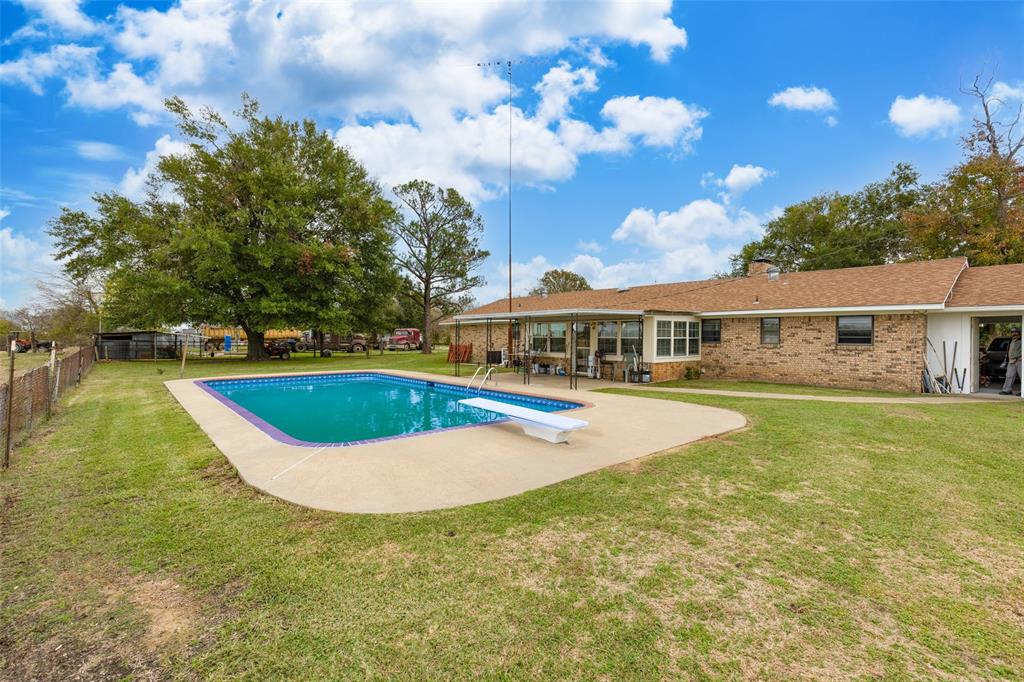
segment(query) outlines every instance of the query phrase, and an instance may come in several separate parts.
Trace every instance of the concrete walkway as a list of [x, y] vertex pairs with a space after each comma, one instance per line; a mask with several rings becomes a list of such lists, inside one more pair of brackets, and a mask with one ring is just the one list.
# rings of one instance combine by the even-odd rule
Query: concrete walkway
[[783, 400], [814, 401], [873, 404], [917, 404], [940, 405], [967, 404], [982, 404], [1005, 400], [1020, 400], [1019, 396], [1001, 396], [995, 395], [973, 396], [916, 396], [896, 397], [874, 396], [837, 396], [726, 390], [710, 389], [693, 389], [632, 384], [616, 386], [632, 390], [672, 393]]
[[[746, 426], [746, 418], [735, 411], [689, 403], [545, 387], [502, 385], [500, 389], [588, 403], [567, 415], [589, 421], [589, 427], [573, 433], [569, 443], [557, 445], [525, 436], [520, 426], [507, 422], [447, 431], [426, 432], [414, 437], [342, 447], [302, 447], [277, 441], [202, 389], [192, 380], [165, 381], [166, 387], [252, 487], [300, 505], [332, 511], [363, 513], [413, 512], [447, 508], [503, 498]], [[380, 369], [380, 373], [466, 385], [468, 379]]]
[[[603, 389], [617, 389], [688, 394], [767, 399], [817, 401], [848, 403], [885, 404], [925, 404], [940, 405], [988, 403], [992, 401], [1019, 400], [1019, 396], [1002, 396], [994, 393], [948, 396], [931, 395], [909, 396], [834, 396], [790, 393], [670, 387], [647, 384], [629, 384], [619, 381], [587, 379], [581, 377], [578, 381], [580, 391], [597, 391]], [[562, 376], [532, 375], [528, 387], [523, 385], [523, 375], [514, 373], [493, 374], [489, 387], [495, 386], [505, 390], [514, 390], [521, 388], [565, 389], [569, 378]]]

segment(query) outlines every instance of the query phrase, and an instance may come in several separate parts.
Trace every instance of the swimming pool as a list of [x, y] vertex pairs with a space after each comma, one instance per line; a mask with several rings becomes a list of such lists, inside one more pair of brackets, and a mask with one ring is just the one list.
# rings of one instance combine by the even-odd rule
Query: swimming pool
[[582, 407], [580, 403], [488, 390], [474, 390], [448, 383], [415, 379], [377, 372], [346, 373], [230, 379], [209, 379], [196, 382], [202, 389], [278, 441], [292, 445], [309, 446], [347, 446], [417, 435], [428, 432], [473, 426], [505, 420], [503, 416], [489, 411], [460, 405], [458, 401], [467, 397], [480, 396], [503, 402], [547, 412], [561, 411]]

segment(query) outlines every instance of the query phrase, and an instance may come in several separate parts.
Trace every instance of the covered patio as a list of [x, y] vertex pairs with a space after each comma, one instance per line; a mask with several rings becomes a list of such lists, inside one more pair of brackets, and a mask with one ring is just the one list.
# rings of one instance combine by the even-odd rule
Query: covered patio
[[523, 385], [528, 385], [541, 378], [575, 389], [582, 388], [581, 383], [642, 382], [651, 380], [650, 363], [645, 361], [645, 310], [566, 309], [507, 315], [468, 315], [455, 317], [453, 341], [456, 347], [474, 346], [466, 363], [461, 353], [455, 353], [455, 374], [460, 377], [467, 373], [466, 364], [473, 365], [474, 372], [486, 374], [494, 367], [512, 367]]

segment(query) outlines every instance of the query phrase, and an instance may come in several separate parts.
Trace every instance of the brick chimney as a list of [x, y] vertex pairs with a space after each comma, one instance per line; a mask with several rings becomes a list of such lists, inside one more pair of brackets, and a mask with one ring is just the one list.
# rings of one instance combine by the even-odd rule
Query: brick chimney
[[767, 274], [772, 265], [771, 259], [761, 256], [757, 256], [748, 264], [747, 277], [751, 276]]

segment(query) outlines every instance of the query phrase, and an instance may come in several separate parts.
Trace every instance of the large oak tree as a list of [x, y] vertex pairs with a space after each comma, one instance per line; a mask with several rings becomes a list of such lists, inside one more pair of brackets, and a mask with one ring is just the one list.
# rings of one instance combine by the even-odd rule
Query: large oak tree
[[161, 157], [144, 202], [135, 202], [114, 192], [95, 195], [96, 214], [65, 209], [49, 226], [69, 276], [79, 278], [102, 276], [106, 282], [105, 314], [114, 325], [155, 326], [205, 322], [240, 326], [247, 334], [249, 359], [262, 358], [264, 331], [274, 328], [307, 328], [350, 331], [369, 319], [394, 293], [396, 283], [390, 227], [398, 215], [363, 167], [310, 120], [299, 122], [261, 116], [257, 102], [243, 94], [238, 130], [229, 125], [221, 115], [207, 108], [196, 114], [177, 97], [166, 102], [189, 146], [187, 153]]

